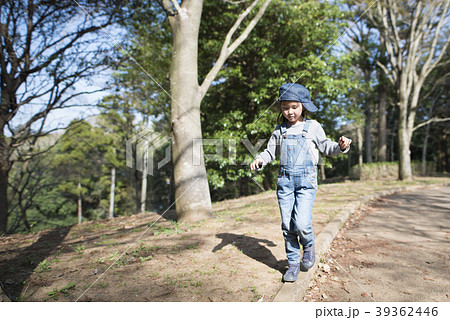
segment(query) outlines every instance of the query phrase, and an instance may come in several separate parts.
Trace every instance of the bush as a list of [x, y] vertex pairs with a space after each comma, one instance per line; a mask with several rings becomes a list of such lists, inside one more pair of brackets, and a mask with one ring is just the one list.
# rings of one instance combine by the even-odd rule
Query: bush
[[[366, 163], [361, 166], [357, 165], [351, 168], [350, 175], [350, 179], [363, 180], [392, 179], [398, 179], [398, 162], [374, 162], [372, 163]], [[422, 176], [421, 168], [422, 165], [420, 161], [412, 161], [411, 166], [413, 176]], [[427, 162], [426, 175], [432, 175], [436, 173], [432, 162]]]
[[412, 165], [411, 163], [412, 168], [412, 172], [414, 176], [433, 176], [437, 174], [436, 167], [436, 162], [431, 161], [427, 161], [426, 164], [426, 169], [425, 174], [422, 174], [422, 162], [420, 161], [412, 161]]
[[350, 173], [350, 179], [365, 180], [390, 179], [398, 179], [398, 162], [374, 162], [372, 163], [366, 163], [361, 166], [357, 165], [351, 168]]

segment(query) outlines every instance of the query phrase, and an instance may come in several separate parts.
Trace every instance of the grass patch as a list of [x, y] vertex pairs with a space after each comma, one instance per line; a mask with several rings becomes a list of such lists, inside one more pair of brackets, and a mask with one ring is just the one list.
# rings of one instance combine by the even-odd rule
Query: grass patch
[[115, 266], [117, 267], [120, 267], [125, 266], [129, 264], [129, 262], [126, 257], [122, 256], [124, 257], [122, 257], [115, 262]]
[[81, 255], [82, 254], [83, 254], [85, 249], [85, 245], [83, 244], [81, 245], [77, 245], [77, 248], [76, 246], [75, 252], [76, 252]]
[[164, 279], [164, 281], [165, 285], [169, 286], [176, 285], [178, 281], [176, 281], [178, 280], [173, 278], [169, 275], [167, 275]]
[[48, 298], [44, 301], [47, 301], [51, 299], [56, 300], [54, 301], [59, 300], [60, 296], [62, 295], [66, 297], [70, 297], [69, 290], [75, 288], [75, 283], [70, 283], [64, 287], [60, 289], [58, 289], [56, 288], [49, 292], [47, 292], [47, 294]]
[[252, 286], [251, 289], [250, 289], [253, 294], [252, 302], [255, 302], [259, 300], [262, 296], [258, 291], [256, 287], [257, 286]]
[[139, 257], [139, 259], [142, 265], [143, 265], [145, 261], [151, 260], [153, 256], [149, 255], [151, 256], [144, 257], [140, 256], [142, 257]]
[[109, 226], [101, 223], [93, 223], [88, 225], [87, 225], [83, 227], [83, 231], [85, 232], [89, 232], [99, 230], [111, 228]]
[[46, 259], [42, 261], [38, 264], [38, 265], [35, 270], [36, 271], [40, 273], [44, 272], [49, 271], [51, 270], [50, 265], [50, 264]]
[[121, 244], [119, 243], [121, 242], [117, 242], [116, 239], [109, 239], [105, 240], [101, 242], [96, 242], [95, 244], [103, 245], [107, 245], [109, 247], [113, 247]]
[[171, 221], [172, 226], [165, 226], [155, 225], [151, 226], [154, 235], [157, 236], [161, 234], [166, 234], [164, 235], [169, 236], [175, 234], [180, 234], [185, 231], [187, 231], [187, 229], [184, 225], [184, 229], [178, 222], [174, 221]]

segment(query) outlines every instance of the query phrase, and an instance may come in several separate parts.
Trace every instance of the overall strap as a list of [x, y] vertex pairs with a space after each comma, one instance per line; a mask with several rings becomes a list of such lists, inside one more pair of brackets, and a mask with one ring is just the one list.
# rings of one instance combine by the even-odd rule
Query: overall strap
[[285, 136], [287, 130], [286, 127], [284, 123], [283, 122], [280, 126], [281, 137], [282, 136], [286, 137]]
[[305, 137], [306, 137], [306, 135], [308, 131], [309, 127], [311, 123], [311, 119], [307, 119], [302, 132], [302, 136]]

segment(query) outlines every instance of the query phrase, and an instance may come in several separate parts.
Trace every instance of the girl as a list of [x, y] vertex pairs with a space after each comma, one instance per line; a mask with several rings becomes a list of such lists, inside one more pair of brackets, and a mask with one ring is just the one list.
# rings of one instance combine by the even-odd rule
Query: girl
[[[282, 278], [286, 282], [295, 282], [301, 267], [306, 270], [312, 267], [315, 262], [314, 236], [312, 226], [312, 210], [317, 187], [317, 165], [319, 161], [319, 151], [330, 156], [348, 152], [352, 140], [341, 135], [337, 143], [327, 138], [320, 124], [316, 121], [305, 118], [305, 110], [316, 113], [317, 107], [311, 102], [309, 91], [304, 87], [298, 84], [286, 83], [279, 88], [279, 100], [281, 109], [281, 113], [285, 121], [276, 127], [268, 143], [267, 149], [260, 153], [250, 165], [251, 171], [261, 167], [272, 161], [280, 154], [280, 167], [277, 182], [277, 196], [282, 219], [282, 229], [285, 242], [285, 247], [289, 268]], [[303, 248], [303, 255], [301, 260], [300, 243]]]

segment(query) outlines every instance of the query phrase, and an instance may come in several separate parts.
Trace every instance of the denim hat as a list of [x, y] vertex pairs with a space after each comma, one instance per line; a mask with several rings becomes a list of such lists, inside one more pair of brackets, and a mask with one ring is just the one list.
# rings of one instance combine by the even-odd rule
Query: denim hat
[[299, 84], [295, 83], [287, 83], [282, 85], [279, 89], [279, 96], [278, 101], [294, 101], [301, 102], [304, 107], [310, 112], [315, 112], [319, 109], [311, 102], [309, 92], [306, 88]]

